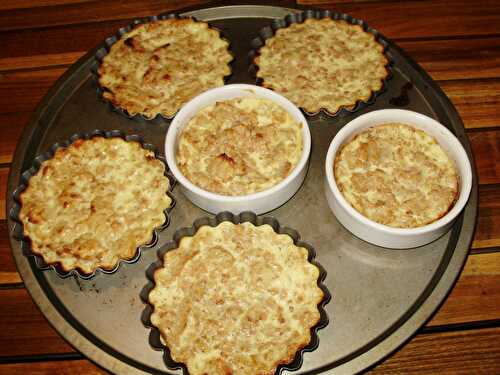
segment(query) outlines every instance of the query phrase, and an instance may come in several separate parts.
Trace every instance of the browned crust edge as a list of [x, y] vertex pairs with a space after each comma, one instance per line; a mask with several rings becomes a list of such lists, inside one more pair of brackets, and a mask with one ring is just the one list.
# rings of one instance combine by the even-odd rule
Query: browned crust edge
[[274, 364], [274, 371], [267, 374], [277, 374], [283, 369], [294, 371], [301, 367], [304, 350], [313, 351], [319, 344], [317, 331], [328, 325], [329, 320], [324, 307], [331, 299], [331, 295], [324, 282], [326, 275], [326, 271], [315, 259], [316, 254], [314, 248], [301, 240], [299, 234], [294, 230], [283, 226], [273, 217], [260, 217], [249, 211], [235, 215], [229, 212], [221, 212], [214, 218], [203, 217], [196, 220], [191, 227], [178, 229], [173, 236], [174, 240], [166, 244], [163, 250], [158, 251], [158, 260], [149, 267], [146, 273], [149, 282], [141, 292], [141, 298], [147, 306], [143, 312], [142, 319], [144, 325], [151, 329], [149, 341], [153, 348], [165, 351], [164, 358], [168, 367], [177, 369], [182, 367], [187, 371], [185, 364], [181, 362], [175, 362], [165, 350], [169, 348], [161, 342], [155, 342], [153, 338], [155, 331], [161, 339], [166, 341], [158, 328], [151, 323], [150, 318], [155, 308], [149, 300], [149, 294], [156, 286], [155, 280], [157, 272], [162, 268], [165, 254], [178, 248], [183, 237], [193, 236], [201, 226], [208, 225], [214, 227], [224, 221], [229, 221], [235, 224], [249, 222], [256, 226], [269, 224], [277, 234], [285, 234], [291, 237], [295, 246], [304, 247], [308, 252], [308, 263], [316, 267], [318, 271], [317, 285], [321, 292], [316, 305], [319, 316], [309, 328], [309, 339], [307, 343], [303, 343], [292, 353]]
[[[28, 181], [24, 185], [24, 187], [17, 197], [19, 212], [16, 219], [22, 226], [22, 240], [28, 245], [29, 251], [28, 256], [32, 255], [38, 257], [43, 261], [43, 266], [36, 262], [37, 266], [43, 270], [53, 268], [59, 276], [64, 278], [69, 276], [74, 273], [81, 278], [86, 279], [93, 277], [97, 271], [102, 271], [105, 273], [111, 273], [116, 272], [122, 262], [134, 262], [140, 258], [140, 253], [142, 248], [146, 248], [154, 245], [155, 233], [168, 225], [170, 218], [168, 213], [175, 205], [175, 200], [171, 193], [173, 186], [172, 181], [168, 173], [168, 169], [165, 162], [158, 158], [156, 150], [151, 150], [145, 146], [151, 146], [142, 141], [142, 138], [134, 139], [137, 136], [128, 136], [120, 132], [118, 135], [116, 131], [102, 132], [97, 130], [90, 134], [76, 134], [69, 138], [72, 139], [61, 144], [54, 144], [49, 151], [42, 155], [43, 159], [40, 163], [39, 167], [31, 167], [36, 169], [30, 175]], [[98, 138], [110, 139], [113, 138], [120, 138], [127, 142], [134, 142], [138, 144], [141, 149], [152, 152], [157, 160], [163, 165], [164, 175], [169, 181], [169, 188], [166, 194], [170, 197], [171, 201], [170, 206], [163, 211], [164, 220], [162, 225], [152, 228], [147, 241], [137, 247], [128, 254], [118, 259], [116, 263], [108, 267], [107, 265], [97, 265], [90, 274], [78, 266], [73, 268], [67, 268], [61, 261], [51, 262], [47, 262], [39, 248], [30, 236], [24, 231], [24, 223], [19, 217], [24, 201], [24, 195], [33, 188], [29, 181], [30, 178], [41, 172], [44, 162], [52, 159], [55, 157], [62, 157], [67, 151], [68, 147], [78, 147], [84, 142], [88, 141], [92, 142]]]
[[[370, 94], [362, 98], [358, 98], [349, 105], [341, 105], [334, 111], [332, 111], [327, 108], [321, 107], [317, 109], [305, 108], [299, 105], [298, 106], [309, 116], [315, 116], [321, 113], [323, 113], [328, 116], [333, 117], [340, 113], [343, 110], [354, 112], [361, 103], [367, 103], [375, 96], [383, 90], [386, 79], [387, 81], [391, 76], [391, 72], [390, 68], [391, 62], [387, 57], [385, 50], [386, 49], [379, 41], [381, 35], [375, 35], [364, 21], [362, 21], [364, 26], [354, 23], [356, 19], [352, 18], [352, 22], [349, 22], [345, 19], [335, 19], [328, 17], [312, 18], [307, 18], [301, 22], [293, 22], [286, 26], [277, 29], [273, 29], [274, 34], [273, 37], [281, 30], [290, 26], [290, 24], [297, 23], [303, 23], [311, 19], [318, 20], [329, 18], [335, 21], [347, 23], [365, 33], [370, 34], [372, 40], [382, 47], [382, 55], [385, 61], [384, 65], [385, 71], [385, 75], [379, 79], [378, 84], [376, 89], [371, 90]], [[271, 90], [278, 92], [274, 86], [267, 83], [264, 78], [259, 76], [260, 49], [265, 48], [265, 41], [272, 38], [272, 37], [264, 39], [265, 38], [260, 37], [264, 43], [256, 52], [255, 56], [252, 60], [252, 64], [254, 65], [257, 81], [261, 80], [260, 85]]]
[[169, 120], [173, 118], [181, 108], [174, 112], [165, 114], [159, 113], [153, 116], [148, 116], [142, 113], [130, 112], [117, 101], [115, 100], [113, 92], [101, 83], [102, 76], [101, 71], [102, 63], [111, 51], [113, 47], [125, 34], [149, 24], [157, 22], [169, 21], [179, 23], [185, 23], [194, 22], [206, 25], [207, 29], [212, 30], [217, 33], [219, 38], [227, 43], [227, 52], [232, 58], [227, 64], [230, 72], [222, 77], [225, 82], [232, 74], [232, 64], [235, 60], [235, 56], [231, 50], [231, 44], [230, 40], [223, 36], [223, 32], [209, 23], [204, 21], [200, 21], [192, 17], [185, 17], [172, 13], [165, 16], [152, 16], [145, 18], [136, 20], [121, 29], [111, 37], [115, 37], [116, 41], [108, 42], [110, 37], [107, 38], [102, 47], [99, 48], [97, 53], [104, 50], [107, 52], [99, 59], [96, 54], [95, 58], [98, 66], [91, 70], [95, 77], [98, 90], [98, 96], [110, 105], [116, 110], [125, 116], [131, 118], [140, 118], [149, 121], [155, 120], [161, 118]]

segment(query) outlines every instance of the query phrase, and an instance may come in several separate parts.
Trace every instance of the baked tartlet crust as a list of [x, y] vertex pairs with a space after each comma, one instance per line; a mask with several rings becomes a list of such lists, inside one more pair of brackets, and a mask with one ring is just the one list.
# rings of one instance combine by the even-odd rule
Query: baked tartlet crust
[[256, 75], [263, 86], [274, 90], [285, 96], [309, 114], [315, 114], [321, 111], [333, 115], [343, 108], [353, 110], [359, 102], [367, 102], [373, 94], [383, 88], [384, 81], [389, 75], [388, 66], [389, 62], [384, 53], [384, 46], [378, 42], [374, 34], [365, 30], [358, 24], [354, 24], [342, 19], [325, 18], [308, 18], [299, 24], [295, 22], [276, 30], [273, 36], [265, 40], [265, 45], [260, 48], [254, 60], [257, 70]]
[[20, 206], [19, 219], [23, 225], [23, 235], [29, 242], [32, 253], [41, 256], [46, 264], [54, 265], [65, 273], [74, 270], [83, 275], [93, 274], [96, 269], [113, 270], [120, 260], [134, 259], [139, 246], [149, 244], [153, 238], [153, 230], [166, 222], [165, 210], [173, 203], [167, 193], [170, 184], [165, 174], [164, 163], [155, 158], [154, 152], [143, 148], [139, 142], [125, 140], [120, 137], [105, 138], [99, 135], [89, 139], [78, 139], [65, 148], [58, 148], [50, 159], [43, 161], [39, 169], [29, 180], [26, 189], [19, 194]]
[[311, 330], [320, 320], [319, 305], [325, 295], [318, 285], [321, 271], [308, 261], [308, 249], [294, 245], [291, 236], [276, 233], [270, 225], [256, 226], [248, 222], [240, 224], [224, 221], [215, 227], [201, 226], [193, 236], [181, 238], [178, 247], [165, 253], [162, 266], [153, 273], [155, 286], [149, 293], [149, 302], [154, 308], [150, 318], [152, 325], [158, 328], [173, 360], [185, 364], [190, 375], [207, 373], [214, 374], [273, 374], [278, 365], [292, 362], [298, 351], [308, 345], [311, 339]]
[[435, 139], [424, 131], [402, 123], [385, 123], [370, 128], [358, 134], [352, 139], [344, 144], [336, 154], [334, 162], [334, 175], [337, 186], [348, 203], [364, 216], [378, 223], [397, 228], [414, 228], [429, 224], [444, 216], [453, 206], [458, 196], [459, 177], [453, 162]]
[[224, 84], [224, 78], [231, 73], [229, 64], [233, 57], [229, 51], [229, 43], [221, 37], [219, 31], [210, 27], [207, 23], [188, 18], [172, 18], [160, 19], [138, 24], [131, 30], [122, 35], [110, 48], [108, 52], [103, 58], [97, 70], [98, 82], [102, 90], [102, 97], [131, 116], [139, 114], [150, 120], [158, 115], [168, 118], [173, 117], [180, 107], [196, 95], [207, 90]]

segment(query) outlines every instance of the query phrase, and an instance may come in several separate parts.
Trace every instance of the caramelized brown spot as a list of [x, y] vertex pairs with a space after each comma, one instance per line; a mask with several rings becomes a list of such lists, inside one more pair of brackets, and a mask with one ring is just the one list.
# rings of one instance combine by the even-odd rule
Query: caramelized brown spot
[[218, 158], [224, 161], [226, 161], [230, 163], [231, 164], [235, 164], [235, 163], [234, 159], [229, 156], [225, 153], [221, 153], [223, 154], [218, 155]]
[[128, 38], [124, 40], [124, 44], [128, 47], [132, 48], [134, 47], [133, 42], [133, 38]]
[[46, 176], [49, 171], [50, 171], [50, 167], [48, 166], [44, 166], [42, 170], [42, 175], [45, 176]]
[[39, 224], [41, 222], [38, 217], [31, 213], [29, 213], [28, 216], [28, 221], [31, 223], [35, 224]]

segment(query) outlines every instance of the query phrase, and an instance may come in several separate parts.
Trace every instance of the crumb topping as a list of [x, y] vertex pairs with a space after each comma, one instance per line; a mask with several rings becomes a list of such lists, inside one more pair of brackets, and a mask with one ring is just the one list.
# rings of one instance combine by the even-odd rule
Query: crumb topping
[[320, 315], [317, 306], [323, 298], [323, 292], [317, 285], [319, 269], [308, 261], [308, 251], [304, 248], [295, 246], [289, 235], [279, 235], [268, 225], [256, 226], [247, 222], [236, 225], [230, 222], [224, 222], [215, 227], [203, 226], [191, 237], [183, 237], [178, 248], [167, 252], [164, 257], [164, 266], [155, 272], [155, 286], [149, 296], [149, 301], [155, 308], [150, 321], [160, 330], [162, 339], [169, 349], [174, 361], [185, 363], [191, 375], [204, 374], [273, 374], [279, 364], [291, 362], [298, 351], [310, 342], [310, 329], [319, 321]]
[[315, 113], [323, 109], [333, 114], [342, 107], [353, 108], [357, 101], [367, 101], [374, 92], [380, 89], [387, 74], [386, 66], [388, 62], [384, 54], [383, 46], [376, 41], [374, 35], [363, 30], [361, 26], [350, 24], [344, 20], [321, 19], [308, 19], [301, 23], [294, 23], [287, 27], [278, 29], [273, 37], [266, 40], [265, 45], [260, 50], [255, 62], [258, 67], [257, 76], [263, 80], [263, 86], [270, 88], [284, 95], [298, 106], [310, 113]]
[[277, 184], [288, 176], [298, 163], [302, 155], [303, 146], [302, 125], [294, 120], [286, 110], [270, 100], [252, 97], [246, 97], [217, 102], [199, 111], [189, 122], [180, 135], [176, 156], [178, 166], [183, 175], [194, 184], [208, 191], [224, 195], [246, 195], [267, 189]]
[[423, 131], [404, 124], [396, 123], [388, 123], [373, 127], [359, 134], [352, 140], [342, 146], [335, 159], [334, 166], [335, 179], [341, 193], [354, 208], [366, 217], [379, 223], [394, 227], [411, 228], [425, 225], [437, 220], [446, 214], [454, 204], [458, 194], [458, 177], [454, 164], [435, 139]]
[[115, 105], [124, 109], [131, 115], [139, 113], [148, 118], [152, 118], [159, 114], [169, 117], [174, 115], [187, 101], [204, 91], [224, 84], [224, 77], [230, 74], [229, 62], [233, 59], [228, 51], [229, 43], [221, 38], [218, 31], [210, 28], [207, 23], [186, 19], [168, 19], [138, 25], [132, 30], [124, 34], [111, 48], [99, 68], [99, 83], [104, 89], [103, 97]]
[[67, 148], [58, 149], [52, 158], [43, 162], [38, 172], [30, 178], [28, 186], [21, 196], [22, 203], [19, 217], [23, 223], [24, 235], [30, 238], [33, 252], [41, 255], [48, 264], [59, 263], [66, 272], [78, 268], [86, 274], [92, 273], [96, 268], [113, 269], [120, 259], [134, 258], [138, 246], [149, 243], [152, 239], [153, 229], [163, 224], [166, 220], [164, 212], [171, 204], [171, 199], [166, 193], [169, 187], [169, 180], [164, 174], [164, 164], [156, 158], [153, 152], [142, 148], [138, 142], [128, 142], [120, 138], [95, 137], [89, 140], [77, 140]]

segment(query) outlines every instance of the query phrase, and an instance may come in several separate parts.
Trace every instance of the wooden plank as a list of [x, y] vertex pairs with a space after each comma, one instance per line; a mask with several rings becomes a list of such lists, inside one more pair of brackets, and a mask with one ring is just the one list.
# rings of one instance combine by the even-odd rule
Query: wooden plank
[[63, 65], [71, 65], [85, 53], [83, 52], [67, 52], [69, 53], [50, 54], [31, 56], [9, 57], [0, 59], [0, 71], [24, 69], [34, 69], [52, 67]]
[[100, 368], [88, 360], [83, 359], [79, 360], [63, 360], [40, 362], [19, 363], [5, 364], [0, 365], [0, 375], [23, 375], [27, 374], [34, 375], [47, 375], [51, 374], [64, 375], [85, 374], [86, 375], [103, 375], [110, 374], [105, 370]]
[[400, 350], [367, 374], [427, 374], [431, 375], [438, 374], [477, 374], [483, 374], [488, 375], [500, 373], [500, 347], [499, 342], [500, 328], [492, 328], [433, 334], [421, 334], [417, 336]]
[[442, 325], [475, 322], [485, 320], [500, 319], [500, 252], [477, 254], [469, 256], [460, 278], [446, 301], [437, 313], [427, 325], [429, 327]]
[[0, 164], [9, 163], [11, 162], [17, 143], [20, 138], [22, 132], [32, 113], [23, 113], [18, 113], [0, 114]]
[[500, 105], [500, 79], [464, 80], [443, 81], [438, 83], [457, 109], [464, 123], [466, 128], [496, 127], [500, 125], [500, 113], [498, 109]]
[[500, 187], [496, 186], [482, 186], [479, 190], [479, 209], [476, 230], [472, 247], [474, 249], [482, 249], [494, 247], [500, 247]]
[[[480, 7], [466, 0], [449, 1], [445, 0], [440, 0], [431, 2], [413, 1], [399, 2], [395, 7], [393, 1], [352, 3], [339, 3], [315, 1], [309, 4], [347, 13], [367, 21], [373, 27], [378, 29], [390, 38], [411, 38], [433, 36], [450, 36], [483, 35], [498, 34], [498, 22], [500, 15], [500, 5], [494, 1], [486, 2]], [[103, 21], [135, 18], [205, 3], [199, 0], [182, 1], [148, 0], [133, 0], [125, 2], [118, 0], [111, 0], [104, 2], [93, 2], [89, 5], [83, 4], [72, 4], [38, 8], [6, 10], [0, 13], [0, 30], [9, 30], [85, 23]]]
[[59, 5], [70, 4], [74, 4], [94, 1], [96, 0], [3, 0], [0, 3], [0, 10], [18, 9], [25, 8], [33, 8], [38, 7]]
[[[22, 57], [38, 56], [39, 66], [47, 66], [42, 57], [46, 54], [52, 65], [58, 65], [71, 63], [69, 53], [74, 53], [75, 57], [94, 47], [129, 22], [131, 18], [122, 20], [89, 23], [57, 27], [7, 31], [0, 33], [2, 44], [0, 51], [0, 66], [4, 70], [8, 68], [12, 69], [16, 67], [15, 63], [19, 63], [20, 67], [28, 65], [29, 61], [15, 59]], [[483, 38], [477, 37], [469, 39], [422, 40], [416, 41], [400, 40], [396, 36], [395, 40], [436, 79], [445, 80], [467, 77], [474, 78], [489, 78], [498, 77], [499, 64], [498, 63], [500, 38]], [[44, 43], [45, 40], [51, 40], [50, 44]]]
[[496, 78], [500, 77], [500, 37], [494, 38], [478, 38], [435, 40], [403, 41], [397, 43], [402, 48], [430, 74], [434, 80], [455, 80], [467, 77], [467, 79]]
[[[50, 55], [54, 56], [74, 52], [82, 53], [91, 49], [104, 41], [108, 37], [116, 33], [118, 29], [130, 23], [134, 18], [122, 20], [82, 24], [76, 25], [66, 25], [57, 27], [19, 30], [0, 32], [0, 38], [2, 41], [2, 47], [0, 50], [0, 59], [4, 59], [29, 56], [33, 56]], [[50, 39], [50, 43], [45, 42]]]
[[6, 218], [6, 203], [5, 199], [7, 188], [7, 182], [8, 180], [9, 168], [0, 168], [0, 220], [2, 220]]
[[496, 184], [500, 183], [500, 131], [482, 131], [480, 132], [472, 132], [468, 134], [475, 161], [476, 166], [479, 177], [479, 184]]
[[74, 352], [74, 349], [62, 339], [52, 327], [47, 322], [33, 302], [26, 289], [6, 289], [0, 291], [0, 301], [2, 301], [2, 309], [0, 309], [0, 345], [1, 351], [0, 356], [13, 356], [63, 353]]
[[467, 0], [449, 1], [445, 0], [423, 1], [388, 1], [369, 3], [353, 3], [339, 4], [330, 0], [298, 0], [297, 3], [312, 6], [329, 9], [334, 11], [346, 13], [366, 21], [370, 26], [375, 28], [391, 39], [460, 36], [491, 35], [499, 34], [498, 23], [500, 16], [500, 1], [483, 1], [480, 6]]
[[38, 103], [58, 78], [65, 72], [66, 68], [54, 68], [50, 69], [35, 70], [12, 72], [0, 74], [0, 114], [19, 112], [29, 112], [34, 111]]
[[8, 233], [7, 222], [3, 220], [0, 220], [0, 285], [13, 284], [22, 282], [21, 278], [17, 271], [15, 263], [12, 255], [10, 246]]
[[[366, 374], [461, 374], [492, 374], [500, 372], [500, 347], [498, 343], [500, 328], [493, 328], [434, 334], [422, 334], [418, 335], [396, 353]], [[66, 375], [75, 374], [103, 375], [108, 373], [87, 360], [56, 361], [4, 364], [0, 366], [0, 374], [13, 375], [30, 373], [35, 375], [56, 374]]]
[[[2, 47], [0, 50], [0, 59], [4, 59], [28, 56], [53, 55], [52, 56], [73, 52], [83, 52], [91, 49], [100, 43], [106, 38], [117, 32], [119, 28], [126, 25], [130, 20], [120, 20], [97, 23], [92, 23], [80, 25], [71, 25], [58, 27], [22, 30], [18, 30], [7, 32], [1, 32], [0, 37], [2, 41]], [[46, 43], [45, 40], [50, 40], [50, 43]]]
[[170, 11], [199, 4], [205, 3], [208, 1], [192, 0], [183, 1], [177, 0], [130, 0], [126, 1], [116, 0], [110, 0], [106, 1], [95, 1], [89, 4], [70, 4], [35, 8], [7, 10], [0, 12], [0, 31], [53, 26], [85, 23], [92, 22], [138, 18]]

